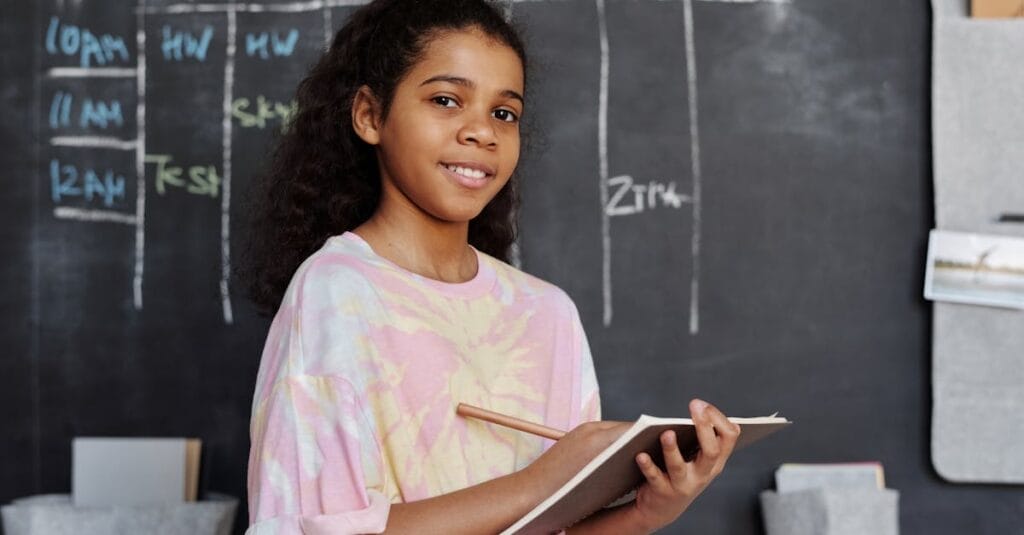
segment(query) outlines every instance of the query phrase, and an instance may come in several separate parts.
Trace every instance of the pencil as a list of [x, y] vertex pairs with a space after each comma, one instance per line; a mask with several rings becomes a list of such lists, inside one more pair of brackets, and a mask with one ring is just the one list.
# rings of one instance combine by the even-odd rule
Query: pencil
[[513, 429], [529, 433], [554, 440], [558, 440], [564, 436], [566, 432], [535, 423], [530, 422], [463, 403], [457, 405], [456, 413], [461, 416], [474, 418], [486, 421]]

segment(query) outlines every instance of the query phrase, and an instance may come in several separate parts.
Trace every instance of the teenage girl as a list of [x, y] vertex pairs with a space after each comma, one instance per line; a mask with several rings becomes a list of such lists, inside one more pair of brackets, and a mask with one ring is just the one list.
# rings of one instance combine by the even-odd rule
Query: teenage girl
[[[357, 11], [297, 90], [298, 112], [276, 150], [250, 248], [252, 293], [257, 304], [276, 312], [262, 356], [253, 402], [248, 480], [249, 534], [306, 533], [496, 533], [513, 523], [560, 486], [630, 425], [601, 421], [598, 388], [588, 346], [575, 305], [562, 290], [505, 264], [515, 233], [516, 182], [513, 176], [520, 150], [520, 122], [526, 110], [526, 55], [519, 37], [497, 10], [483, 0], [376, 0]], [[740, 431], [715, 408], [696, 399], [688, 407], [696, 424], [702, 452], [689, 462], [683, 460], [671, 431], [663, 435], [666, 472], [642, 454], [635, 461], [647, 478], [633, 502], [600, 512], [569, 528], [568, 533], [649, 533], [675, 520], [721, 471]], [[556, 442], [455, 415], [460, 401], [571, 432]]]

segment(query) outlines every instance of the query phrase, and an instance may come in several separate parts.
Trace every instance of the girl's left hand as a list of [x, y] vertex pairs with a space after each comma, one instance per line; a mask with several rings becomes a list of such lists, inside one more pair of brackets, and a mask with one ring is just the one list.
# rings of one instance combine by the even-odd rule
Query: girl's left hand
[[664, 473], [646, 453], [639, 454], [636, 460], [647, 481], [638, 489], [634, 506], [634, 513], [644, 527], [652, 531], [673, 522], [720, 473], [733, 450], [740, 432], [740, 426], [729, 421], [718, 409], [703, 401], [695, 399], [690, 402], [689, 408], [700, 446], [700, 451], [690, 462], [685, 461], [680, 451], [673, 431], [667, 431], [661, 435], [661, 440], [666, 468]]

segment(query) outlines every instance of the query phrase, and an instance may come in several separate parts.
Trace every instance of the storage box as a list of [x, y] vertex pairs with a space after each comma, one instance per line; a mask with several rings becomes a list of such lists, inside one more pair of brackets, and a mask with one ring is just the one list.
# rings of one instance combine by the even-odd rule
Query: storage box
[[238, 503], [238, 499], [225, 495], [210, 493], [202, 501], [174, 504], [139, 506], [101, 506], [75, 507], [69, 494], [38, 495], [15, 500], [10, 504], [2, 507], [3, 533], [7, 535], [129, 535], [148, 534], [175, 535], [230, 535]]
[[1003, 18], [1024, 17], [1024, 0], [971, 0], [971, 16], [975, 18]]
[[765, 491], [760, 494], [763, 516], [767, 535], [898, 535], [898, 492], [891, 489], [812, 489], [783, 493]]

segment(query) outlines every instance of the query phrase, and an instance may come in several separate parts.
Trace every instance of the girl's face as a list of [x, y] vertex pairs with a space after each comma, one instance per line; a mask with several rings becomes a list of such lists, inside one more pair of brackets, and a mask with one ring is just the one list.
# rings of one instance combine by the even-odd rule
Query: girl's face
[[515, 50], [474, 29], [441, 33], [426, 46], [422, 57], [397, 85], [387, 118], [366, 141], [376, 145], [384, 195], [435, 219], [448, 222], [466, 222], [478, 215], [509, 179], [518, 162], [520, 146], [519, 120], [523, 112], [524, 77], [522, 64]]

